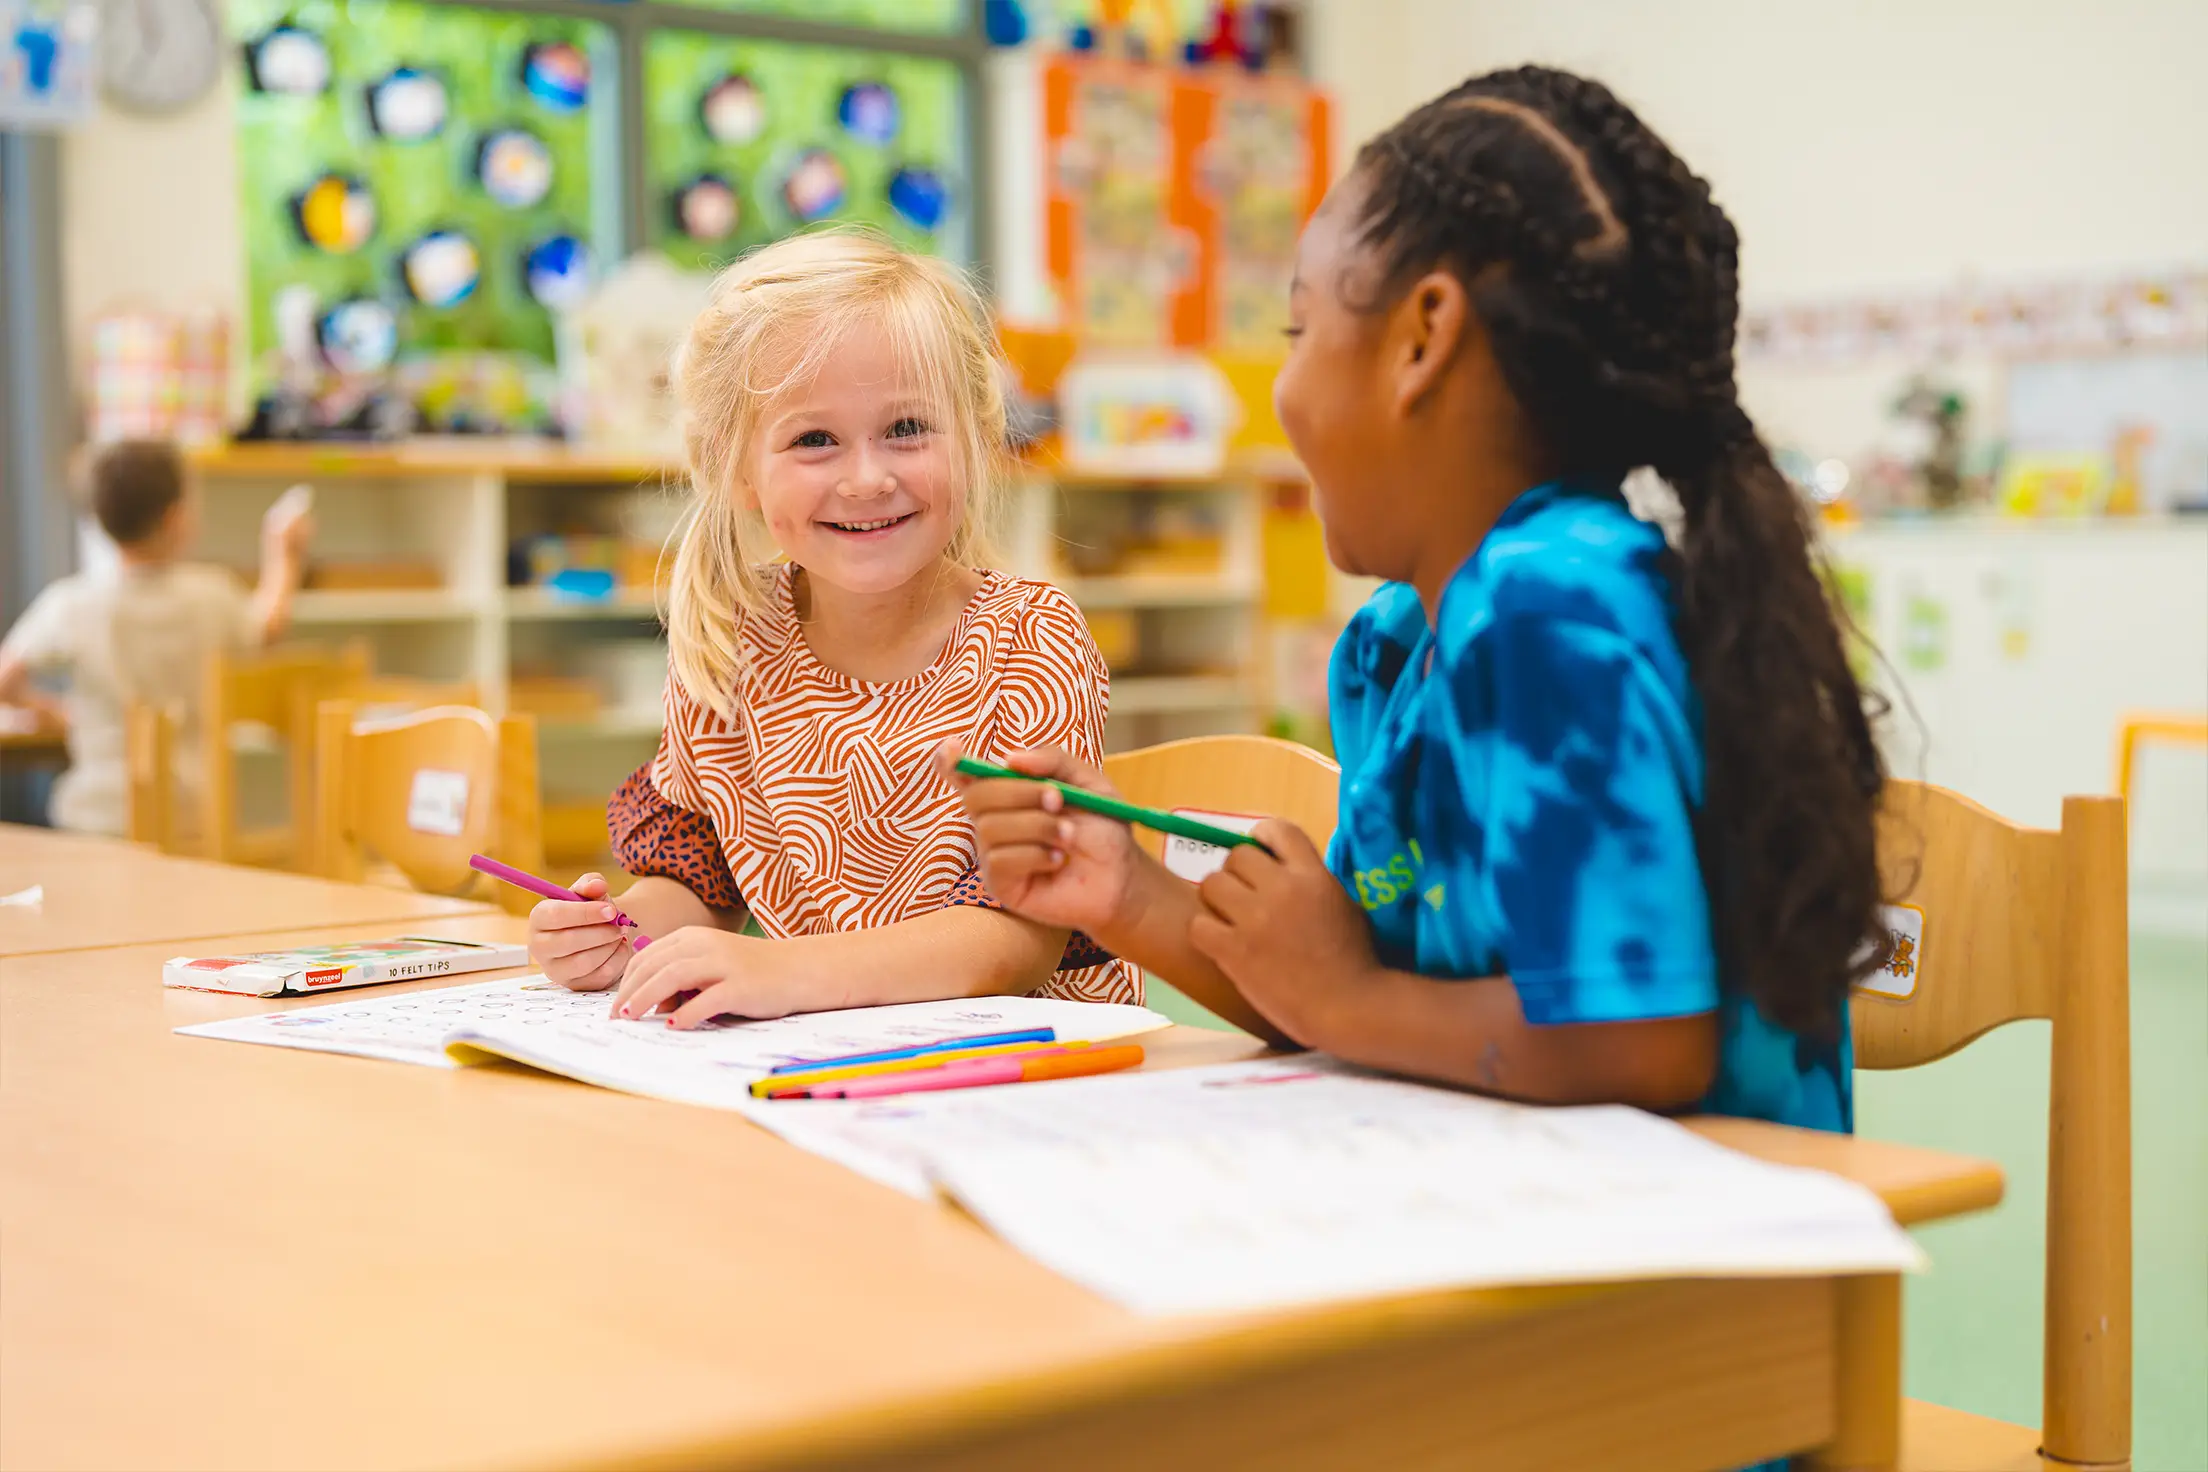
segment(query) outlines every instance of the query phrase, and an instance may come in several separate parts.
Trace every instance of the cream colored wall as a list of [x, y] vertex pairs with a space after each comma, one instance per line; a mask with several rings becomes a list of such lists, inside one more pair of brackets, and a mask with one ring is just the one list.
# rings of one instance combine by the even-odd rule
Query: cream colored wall
[[1345, 141], [1354, 144], [1419, 102], [1482, 70], [1536, 61], [1585, 72], [1609, 82], [1708, 179], [1743, 231], [1743, 295], [1752, 300], [1950, 281], [1969, 271], [1998, 277], [2189, 261], [2208, 256], [2208, 186], [2203, 185], [2208, 92], [2198, 84], [2198, 58], [2208, 54], [2208, 6], [2193, 0], [1694, 0], [1317, 0], [1315, 67], [1341, 101]]
[[62, 151], [63, 306], [74, 361], [81, 352], [90, 320], [114, 306], [140, 305], [170, 310], [215, 306], [237, 322], [243, 272], [233, 117], [234, 77], [226, 75], [222, 88], [183, 112], [156, 118], [137, 116], [103, 105], [91, 123], [64, 136]]

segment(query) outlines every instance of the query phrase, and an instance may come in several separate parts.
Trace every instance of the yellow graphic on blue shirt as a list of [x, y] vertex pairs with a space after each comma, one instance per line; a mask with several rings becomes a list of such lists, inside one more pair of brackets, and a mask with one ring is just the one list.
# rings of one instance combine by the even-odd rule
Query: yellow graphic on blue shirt
[[1509, 976], [1528, 1021], [1537, 1025], [1719, 1014], [1720, 1069], [1703, 1109], [1833, 1130], [1850, 1128], [1848, 1042], [1818, 1043], [1778, 1027], [1722, 982], [1694, 830], [1705, 778], [1699, 708], [1674, 629], [1668, 553], [1659, 530], [1633, 517], [1614, 485], [1558, 484], [1534, 488], [1516, 501], [1445, 588], [1432, 626], [1414, 590], [1394, 583], [1379, 590], [1345, 630], [1330, 667], [1330, 716], [1342, 774], [1339, 823], [1327, 861], [1366, 913], [1383, 963], [1439, 977]]

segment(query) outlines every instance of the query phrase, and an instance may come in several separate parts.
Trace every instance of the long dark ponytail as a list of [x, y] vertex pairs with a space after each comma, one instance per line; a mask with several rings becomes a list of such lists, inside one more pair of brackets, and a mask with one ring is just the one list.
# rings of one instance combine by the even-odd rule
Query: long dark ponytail
[[1738, 402], [1734, 376], [1738, 235], [1708, 187], [1602, 84], [1548, 68], [1526, 67], [1477, 77], [1418, 109], [1360, 151], [1361, 237], [1378, 258], [1386, 298], [1438, 264], [1464, 278], [1507, 382], [1563, 471], [1611, 475], [1649, 466], [1676, 492], [1684, 522], [1676, 558], [1679, 632], [1703, 708], [1708, 775], [1701, 835], [1717, 940], [1728, 979], [1776, 1023], [1824, 1039], [1843, 1025], [1848, 986], [1872, 964], [1864, 951], [1880, 897], [1873, 815], [1885, 772], [1815, 552], [1812, 520]]

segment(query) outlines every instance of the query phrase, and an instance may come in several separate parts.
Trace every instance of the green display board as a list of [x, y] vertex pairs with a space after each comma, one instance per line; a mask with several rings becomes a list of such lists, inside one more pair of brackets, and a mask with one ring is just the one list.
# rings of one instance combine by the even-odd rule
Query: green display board
[[[902, 245], [963, 260], [970, 252], [968, 217], [970, 177], [964, 153], [962, 78], [955, 62], [859, 49], [740, 39], [664, 29], [648, 37], [644, 60], [649, 241], [685, 267], [709, 268], [813, 222], [791, 207], [785, 189], [812, 154], [826, 155], [842, 178], [841, 202], [821, 219], [878, 225]], [[734, 229], [713, 239], [693, 239], [678, 228], [677, 195], [707, 176], [731, 185], [738, 205]], [[707, 94], [731, 78], [742, 78], [754, 92], [757, 134], [737, 140], [724, 123], [722, 141], [707, 130]], [[921, 229], [892, 205], [892, 185], [901, 176], [941, 190], [941, 217], [936, 229]], [[894, 130], [883, 136], [883, 96], [893, 100]], [[848, 100], [853, 88], [869, 89], [865, 106], [855, 111]]]
[[676, 0], [702, 8], [803, 19], [823, 23], [910, 33], [947, 34], [961, 30], [967, 23], [970, 0]]
[[[230, 25], [250, 58], [238, 108], [238, 141], [248, 278], [247, 347], [259, 365], [278, 343], [273, 307], [286, 288], [310, 287], [325, 309], [347, 299], [371, 298], [395, 310], [401, 358], [446, 350], [497, 350], [550, 362], [554, 337], [549, 313], [527, 290], [522, 259], [532, 245], [560, 235], [576, 237], [601, 264], [613, 256], [618, 205], [616, 171], [593, 162], [613, 155], [611, 87], [617, 68], [608, 27], [582, 20], [395, 0], [230, 0]], [[480, 262], [480, 277], [466, 297], [446, 306], [414, 300], [402, 273], [407, 250], [433, 231], [455, 231], [472, 243]], [[297, 199], [323, 176], [339, 176], [374, 202], [375, 228], [356, 248], [323, 249], [303, 238]], [[478, 177], [479, 149], [502, 130], [521, 130], [540, 142], [552, 172], [541, 198], [520, 208], [499, 204]], [[407, 139], [404, 124], [379, 134], [370, 91], [402, 67], [436, 81], [444, 97], [442, 125], [428, 136]], [[523, 66], [528, 47], [566, 42], [589, 60], [588, 88], [570, 71], [568, 92], [526, 85]], [[256, 81], [256, 47], [280, 27], [295, 28], [283, 69]], [[307, 87], [315, 68], [300, 61], [314, 42], [327, 54], [327, 85]]]

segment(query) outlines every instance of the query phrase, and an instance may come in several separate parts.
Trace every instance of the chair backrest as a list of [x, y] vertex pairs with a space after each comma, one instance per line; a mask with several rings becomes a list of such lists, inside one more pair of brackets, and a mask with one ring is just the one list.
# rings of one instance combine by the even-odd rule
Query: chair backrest
[[294, 861], [303, 860], [309, 851], [298, 830], [311, 792], [311, 763], [300, 744], [299, 710], [355, 671], [365, 675], [368, 656], [366, 644], [354, 644], [335, 654], [320, 646], [304, 645], [243, 654], [218, 651], [209, 657], [203, 677], [200, 734], [200, 844], [207, 857], [224, 862], [243, 862], [269, 854], [272, 845], [249, 836], [240, 824], [236, 765], [229, 746], [234, 727], [249, 722], [267, 726], [286, 738], [291, 750], [291, 838], [284, 844]]
[[479, 686], [473, 681], [441, 682], [422, 678], [373, 673], [370, 651], [365, 641], [353, 641], [340, 650], [338, 658], [316, 676], [300, 680], [292, 692], [286, 728], [290, 759], [290, 815], [301, 863], [311, 864], [321, 842], [316, 831], [316, 784], [319, 706], [325, 701], [346, 701], [356, 706], [356, 719], [371, 719], [444, 706], [479, 706]]
[[1946, 1056], [2002, 1022], [2043, 1017], [2052, 1023], [2042, 1445], [2049, 1457], [2086, 1465], [2128, 1465], [2132, 1417], [2131, 1172], [2127, 849], [2124, 804], [2115, 797], [2068, 797], [2059, 831], [2025, 829], [1943, 789], [1898, 780], [1889, 784], [1880, 815], [1880, 851], [1887, 892], [1916, 914], [1906, 919], [1913, 951], [1858, 990], [1850, 1006], [1857, 1065], [1871, 1070], [1910, 1067]]
[[[1245, 735], [1221, 735], [1180, 740], [1108, 756], [1103, 764], [1106, 775], [1130, 802], [1159, 809], [1190, 808], [1236, 814], [1273, 816], [1295, 823], [1323, 850], [1336, 825], [1339, 766], [1306, 746], [1273, 738]], [[1155, 853], [1161, 848], [1160, 836], [1137, 829], [1138, 838]]]
[[167, 854], [180, 851], [174, 796], [175, 719], [165, 707], [149, 702], [132, 702], [125, 711], [125, 749], [127, 788], [126, 836], [131, 842], [149, 845]]
[[[334, 700], [319, 706], [316, 746], [316, 870], [329, 877], [357, 881], [364, 877], [370, 850], [420, 888], [441, 893], [460, 893], [477, 879], [467, 862], [478, 851], [531, 871], [542, 870], [542, 824], [535, 723], [526, 714], [494, 718], [479, 709], [447, 706], [386, 719], [362, 720], [354, 703]], [[500, 885], [494, 892], [502, 903], [524, 910], [529, 897]]]

